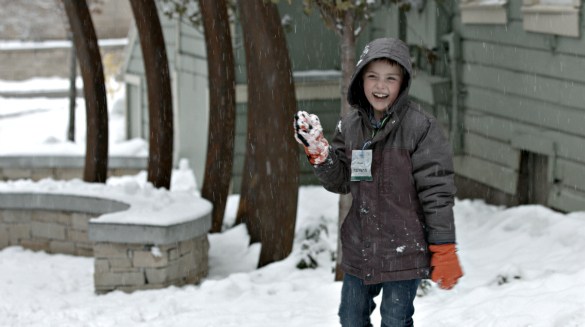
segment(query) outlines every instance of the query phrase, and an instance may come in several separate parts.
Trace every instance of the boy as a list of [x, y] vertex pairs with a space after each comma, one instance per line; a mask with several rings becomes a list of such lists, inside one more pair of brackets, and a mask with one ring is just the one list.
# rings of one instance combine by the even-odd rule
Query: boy
[[347, 99], [352, 109], [338, 124], [331, 144], [324, 138], [318, 117], [299, 110], [295, 117], [295, 138], [303, 146], [317, 176], [328, 191], [344, 194], [351, 192], [353, 199], [351, 208], [341, 227], [343, 283], [339, 315], [342, 326], [370, 326], [370, 316], [375, 307], [373, 299], [382, 291], [381, 313], [383, 326], [413, 326], [413, 303], [420, 280], [429, 277], [444, 289], [451, 289], [462, 275], [455, 248], [455, 229], [452, 209], [455, 191], [451, 148], [434, 117], [424, 112], [420, 106], [407, 98], [412, 74], [408, 46], [398, 39], [382, 38], [368, 43], [360, 57], [350, 83]]

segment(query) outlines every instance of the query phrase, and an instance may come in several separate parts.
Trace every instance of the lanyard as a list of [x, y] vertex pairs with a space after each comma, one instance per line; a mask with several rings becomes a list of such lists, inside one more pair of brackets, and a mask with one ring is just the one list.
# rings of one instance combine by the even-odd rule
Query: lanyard
[[383, 119], [379, 125], [379, 127], [373, 129], [371, 137], [368, 141], [365, 142], [362, 148], [362, 150], [364, 150], [368, 148], [371, 144], [373, 139], [378, 132], [379, 130], [383, 129], [388, 120], [390, 116], [391, 115], [386, 115]]

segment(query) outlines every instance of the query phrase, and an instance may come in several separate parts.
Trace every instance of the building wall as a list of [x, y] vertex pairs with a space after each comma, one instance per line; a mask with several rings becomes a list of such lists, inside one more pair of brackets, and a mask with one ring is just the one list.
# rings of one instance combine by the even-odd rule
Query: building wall
[[[585, 209], [585, 119], [585, 42], [582, 36], [578, 38], [528, 32], [524, 31], [521, 1], [508, 1], [508, 23], [504, 25], [484, 25], [462, 24], [459, 14], [455, 16], [453, 28], [461, 37], [461, 73], [464, 134], [463, 154], [455, 159], [457, 174], [476, 183], [475, 187], [487, 186], [494, 190], [502, 192], [511, 204], [534, 201], [565, 211]], [[524, 201], [526, 188], [535, 185], [529, 193], [534, 194], [546, 189], [544, 200]], [[581, 36], [584, 31], [581, 23]], [[581, 9], [581, 21], [584, 15]], [[463, 190], [469, 194], [474, 192]]]
[[[71, 55], [71, 48], [68, 46], [57, 46], [55, 47], [33, 48], [25, 48], [0, 50], [0, 80], [20, 81], [38, 77], [51, 77], [68, 78], [69, 74]], [[124, 57], [124, 45], [102, 46], [100, 48], [100, 54], [104, 63], [104, 73], [107, 77], [117, 77], [120, 72], [120, 67]], [[80, 69], [78, 65], [77, 70], [78, 75], [80, 75]]]
[[[16, 1], [12, 0], [0, 0], [0, 40], [25, 40], [30, 41], [53, 40], [61, 40], [66, 38], [68, 22], [61, 4], [57, 1], [37, 0]], [[111, 0], [100, 0], [101, 4], [89, 7], [92, 12], [92, 18], [98, 38], [125, 38], [132, 22], [132, 13], [129, 1]]]
[[[62, 43], [47, 43], [47, 41], [63, 41], [67, 39], [68, 20], [62, 7], [57, 6], [58, 2], [42, 0], [15, 1], [9, 0], [0, 0], [0, 41], [4, 43], [0, 48], [0, 80], [22, 80], [37, 77], [68, 77], [71, 51], [70, 46]], [[98, 39], [111, 39], [126, 38], [133, 19], [132, 13], [128, 1], [108, 0], [102, 0], [101, 5], [93, 7], [92, 18]], [[102, 60], [113, 69], [117, 69], [122, 61], [124, 45], [101, 47]], [[24, 45], [10, 45], [6, 42], [28, 42]]]
[[[207, 150], [207, 129], [209, 117], [208, 108], [207, 69], [205, 44], [202, 34], [188, 23], [169, 18], [159, 12], [159, 17], [162, 25], [171, 76], [171, 85], [173, 97], [174, 125], [174, 163], [178, 165], [179, 159], [187, 159], [194, 172], [199, 188], [202, 184]], [[135, 28], [133, 28], [131, 34], [124, 72], [127, 91], [127, 100], [128, 133], [129, 137], [140, 137], [149, 140], [149, 132], [147, 85], [141, 47]]]
[[199, 187], [203, 184], [204, 173], [207, 156], [207, 136], [210, 110], [225, 110], [221, 108], [209, 108], [209, 103], [207, 56], [204, 37], [200, 30], [181, 22], [178, 26], [177, 41], [177, 50], [175, 54], [175, 76], [176, 84], [173, 91], [176, 104], [175, 119], [175, 163], [182, 158], [187, 158], [193, 170]]

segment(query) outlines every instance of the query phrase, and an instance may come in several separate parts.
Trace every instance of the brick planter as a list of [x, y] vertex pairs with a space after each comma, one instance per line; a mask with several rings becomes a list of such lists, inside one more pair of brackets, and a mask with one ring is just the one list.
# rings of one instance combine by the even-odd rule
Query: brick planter
[[19, 246], [36, 251], [44, 251], [48, 253], [58, 253], [82, 256], [93, 256], [93, 244], [88, 237], [88, 230], [89, 220], [102, 214], [124, 210], [128, 209], [128, 205], [120, 202], [104, 199], [76, 196], [75, 197], [56, 194], [2, 193], [0, 197], [0, 249], [9, 246]]
[[177, 286], [188, 284], [195, 284], [208, 274], [208, 252], [209, 246], [207, 235], [202, 235], [190, 240], [163, 245], [132, 244], [128, 243], [95, 243], [94, 248], [95, 264], [94, 281], [96, 293], [103, 293], [115, 290], [121, 290], [127, 292], [131, 292], [136, 290], [164, 288], [172, 285]]
[[[203, 199], [186, 195], [172, 195], [174, 199], [162, 206], [149, 211], [144, 198], [132, 203], [131, 196], [123, 202], [106, 198], [76, 195], [37, 193], [16, 193], [0, 192], [0, 248], [17, 245], [34, 250], [84, 256], [95, 256], [94, 282], [96, 294], [117, 290], [128, 292], [198, 283], [208, 273], [208, 254], [209, 246], [207, 234], [211, 226], [211, 204]], [[133, 206], [141, 209], [133, 211]], [[140, 198], [139, 194], [132, 197]]]
[[172, 225], [156, 225], [114, 223], [108, 222], [90, 221], [89, 230], [89, 237], [94, 243], [95, 270], [94, 275], [95, 289], [97, 293], [104, 293], [115, 290], [130, 292], [137, 290], [162, 288], [172, 285], [178, 286], [198, 283], [208, 273], [208, 253], [209, 245], [207, 237], [207, 233], [211, 225], [210, 211], [203, 215], [184, 222]]

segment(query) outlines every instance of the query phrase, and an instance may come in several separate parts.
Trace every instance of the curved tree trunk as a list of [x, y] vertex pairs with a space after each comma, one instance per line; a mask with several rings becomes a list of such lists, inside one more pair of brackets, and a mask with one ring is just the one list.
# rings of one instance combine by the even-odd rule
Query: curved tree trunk
[[209, 80], [210, 115], [209, 126], [207, 158], [202, 192], [202, 196], [212, 202], [213, 206], [211, 232], [217, 232], [221, 231], [229, 189], [233, 164], [235, 125], [235, 83], [234, 60], [231, 38], [230, 27], [225, 0], [199, 0], [199, 5], [203, 22], [207, 53]]
[[291, 252], [293, 244], [297, 205], [299, 164], [298, 147], [292, 136], [292, 121], [296, 108], [296, 102], [290, 62], [284, 33], [276, 6], [270, 2], [262, 0], [238, 0], [238, 6], [243, 30], [246, 59], [248, 90], [248, 137], [240, 204], [236, 221], [246, 223], [252, 242], [262, 242], [262, 247], [259, 262], [259, 267], [284, 258]]
[[158, 188], [170, 188], [173, 156], [173, 113], [170, 74], [163, 34], [156, 6], [154, 0], [130, 0], [131, 6], [136, 24], [142, 51], [147, 82], [149, 113], [149, 138], [148, 181]]
[[108, 117], [106, 93], [102, 63], [96, 35], [89, 10], [85, 0], [62, 0], [66, 11], [73, 36], [73, 40], [80, 66], [84, 87], [84, 93], [86, 106], [87, 128], [85, 166], [83, 179], [87, 182], [95, 182], [104, 183], [107, 177], [108, 159]]

